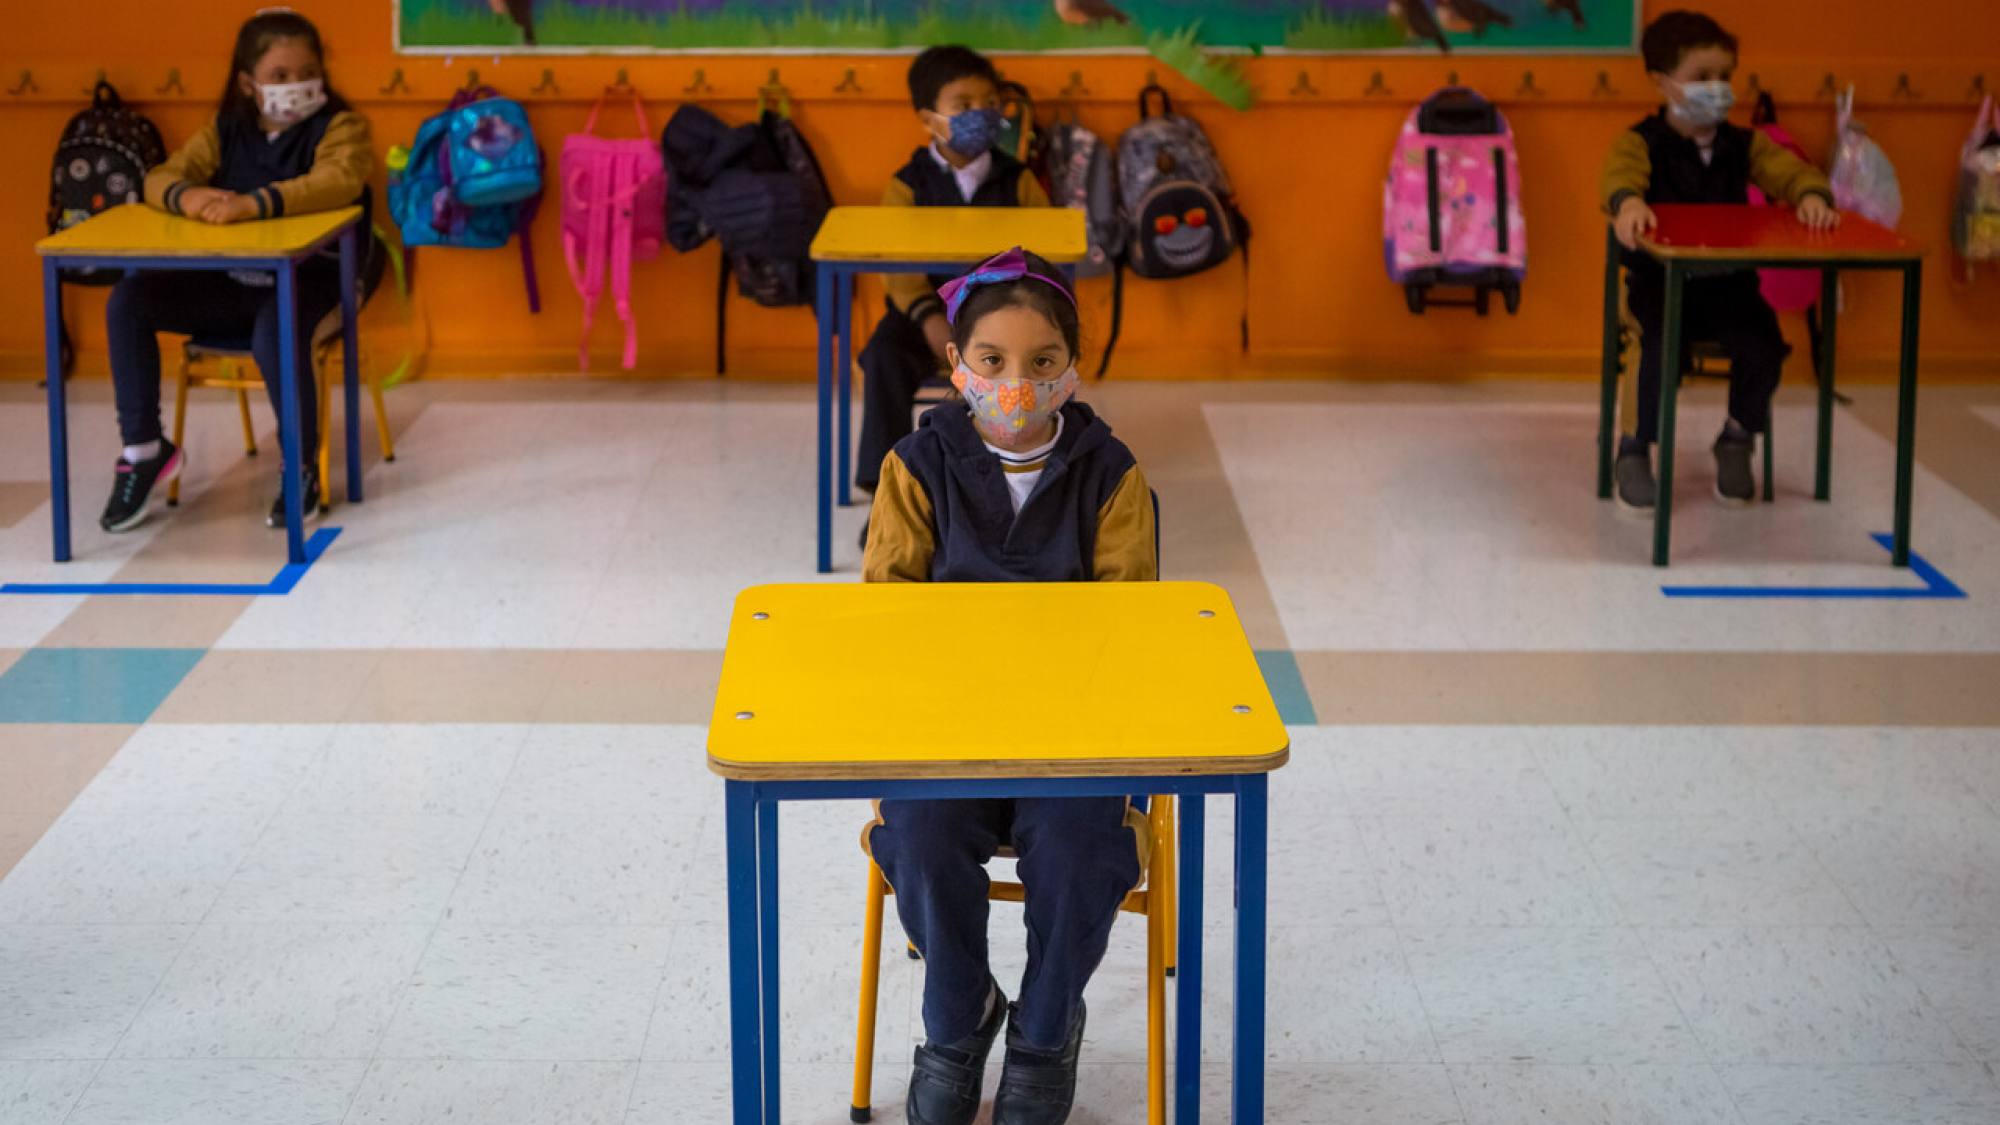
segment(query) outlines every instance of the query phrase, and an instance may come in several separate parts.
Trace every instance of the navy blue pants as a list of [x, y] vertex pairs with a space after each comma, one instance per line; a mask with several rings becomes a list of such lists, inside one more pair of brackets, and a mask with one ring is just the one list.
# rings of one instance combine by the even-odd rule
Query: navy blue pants
[[[276, 288], [246, 285], [219, 271], [143, 271], [130, 274], [112, 290], [107, 305], [108, 352], [122, 442], [130, 446], [161, 438], [161, 357], [156, 332], [185, 333], [205, 341], [237, 343], [248, 340], [275, 412], [280, 406], [280, 349]], [[298, 382], [303, 457], [314, 457], [318, 439], [317, 398], [314, 375], [306, 345], [314, 326], [340, 303], [338, 277], [328, 270], [300, 270], [297, 276], [298, 316]]]
[[[1774, 310], [1760, 293], [1757, 273], [1747, 271], [1686, 281], [1683, 293], [1683, 358], [1690, 343], [1702, 340], [1718, 344], [1731, 362], [1728, 414], [1751, 433], [1765, 433], [1769, 423], [1771, 402], [1789, 351]], [[1629, 308], [1641, 327], [1641, 355], [1637, 383], [1637, 439], [1649, 444], [1657, 441], [1664, 342], [1663, 321], [1664, 273], [1634, 270], [1629, 281]]]
[[870, 491], [878, 484], [882, 462], [898, 442], [913, 431], [912, 414], [917, 396], [926, 381], [942, 375], [941, 364], [931, 350], [922, 326], [889, 303], [884, 314], [858, 358], [863, 377], [863, 407], [853, 478], [857, 486]]
[[1126, 820], [1126, 797], [881, 801], [879, 823], [871, 828], [868, 848], [889, 882], [903, 927], [926, 962], [922, 1011], [926, 1035], [933, 1043], [948, 1044], [966, 1038], [979, 1027], [991, 977], [988, 959], [989, 883], [984, 866], [1004, 843], [1015, 848], [1025, 899], [1027, 966], [1018, 991], [1020, 1032], [1032, 1046], [1054, 1051], [1064, 1043], [1071, 1016], [1106, 949], [1119, 905], [1141, 876], [1137, 834]]

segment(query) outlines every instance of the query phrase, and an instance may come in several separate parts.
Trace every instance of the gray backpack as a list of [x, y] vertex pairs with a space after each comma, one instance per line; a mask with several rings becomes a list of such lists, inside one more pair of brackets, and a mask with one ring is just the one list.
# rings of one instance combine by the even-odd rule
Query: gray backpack
[[1079, 278], [1108, 275], [1125, 247], [1126, 231], [1118, 205], [1111, 150], [1097, 135], [1075, 122], [1056, 121], [1045, 132], [1045, 156], [1052, 204], [1085, 212], [1089, 239], [1088, 257], [1076, 265]]
[[[1168, 92], [1151, 84], [1140, 93], [1140, 121], [1128, 129], [1119, 141], [1118, 164], [1120, 195], [1125, 219], [1127, 260], [1135, 275], [1170, 280], [1201, 272], [1226, 261], [1241, 242], [1241, 221], [1234, 208], [1229, 180], [1201, 127], [1194, 120], [1174, 113]], [[1150, 98], [1157, 93], [1162, 110], [1157, 116], [1150, 113]]]

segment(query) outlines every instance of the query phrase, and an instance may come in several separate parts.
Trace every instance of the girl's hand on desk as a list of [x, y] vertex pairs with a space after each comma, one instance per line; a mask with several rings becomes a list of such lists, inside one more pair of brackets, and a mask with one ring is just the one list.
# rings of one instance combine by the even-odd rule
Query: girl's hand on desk
[[257, 211], [256, 203], [250, 196], [224, 192], [218, 198], [210, 201], [199, 211], [199, 216], [203, 221], [215, 224], [226, 224], [255, 218]]
[[1800, 222], [1813, 230], [1828, 230], [1840, 225], [1841, 215], [1822, 197], [1815, 194], [1806, 197], [1796, 209], [1796, 214]]
[[181, 214], [185, 217], [193, 219], [200, 219], [204, 209], [217, 200], [233, 194], [223, 189], [204, 186], [192, 186], [183, 189], [177, 202]]
[[1643, 199], [1633, 196], [1623, 201], [1614, 219], [1614, 232], [1619, 243], [1629, 250], [1637, 250], [1639, 237], [1656, 229], [1657, 221], [1656, 215]]

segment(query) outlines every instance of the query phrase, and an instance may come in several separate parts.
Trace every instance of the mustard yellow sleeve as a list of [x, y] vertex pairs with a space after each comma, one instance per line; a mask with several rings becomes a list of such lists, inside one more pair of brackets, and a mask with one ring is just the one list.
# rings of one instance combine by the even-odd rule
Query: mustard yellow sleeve
[[184, 189], [191, 186], [207, 186], [219, 165], [220, 149], [219, 134], [212, 119], [164, 161], [149, 171], [144, 178], [143, 197], [148, 204], [171, 213], [180, 214], [179, 197]]
[[1151, 490], [1136, 463], [1125, 475], [1111, 497], [1100, 509], [1093, 561], [1093, 574], [1096, 581], [1152, 581], [1159, 577], [1155, 517]]
[[1795, 206], [1811, 195], [1821, 195], [1830, 206], [1834, 201], [1829, 181], [1822, 172], [1759, 130], [1753, 133], [1750, 158], [1750, 178], [1766, 195]]
[[937, 543], [933, 510], [929, 495], [893, 450], [884, 460], [872, 506], [863, 561], [864, 582], [929, 582]]
[[1607, 213], [1615, 216], [1625, 199], [1632, 196], [1644, 197], [1650, 186], [1651, 171], [1650, 154], [1644, 139], [1636, 131], [1626, 130], [1614, 141], [1603, 166], [1600, 189], [1600, 198]]
[[311, 168], [301, 176], [268, 185], [254, 193], [260, 205], [260, 217], [317, 212], [351, 205], [357, 203], [373, 170], [372, 138], [366, 118], [350, 110], [335, 115], [318, 145]]
[[1040, 181], [1031, 170], [1023, 169], [1016, 189], [1020, 207], [1051, 207], [1051, 201]]
[[[898, 310], [920, 322], [931, 313], [933, 306], [940, 315], [943, 309], [925, 275], [913, 273], [883, 274], [887, 297]], [[882, 201], [882, 206], [915, 206], [914, 194], [911, 188], [898, 177], [892, 177], [885, 189]]]

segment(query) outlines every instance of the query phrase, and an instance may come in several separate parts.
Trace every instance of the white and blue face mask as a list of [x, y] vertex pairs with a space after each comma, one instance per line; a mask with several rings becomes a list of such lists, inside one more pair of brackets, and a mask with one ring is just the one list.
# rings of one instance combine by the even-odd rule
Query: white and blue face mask
[[1733, 87], [1726, 81], [1677, 82], [1681, 97], [1670, 105], [1670, 112], [1685, 124], [1698, 129], [1715, 127], [1726, 121], [1729, 113], [1735, 102]]

